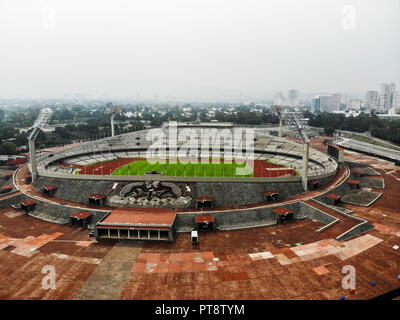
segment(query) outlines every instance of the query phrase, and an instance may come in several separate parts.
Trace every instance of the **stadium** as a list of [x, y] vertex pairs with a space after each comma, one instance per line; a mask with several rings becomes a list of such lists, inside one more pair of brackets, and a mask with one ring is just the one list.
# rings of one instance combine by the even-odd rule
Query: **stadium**
[[[124, 134], [74, 145], [60, 150], [39, 152], [16, 176], [22, 176], [22, 170], [33, 180], [32, 186], [42, 194], [61, 201], [68, 201], [96, 210], [86, 213], [86, 219], [76, 219], [89, 227], [96, 238], [165, 240], [174, 241], [178, 232], [189, 232], [197, 228], [196, 220], [197, 212], [206, 210], [215, 212], [218, 217], [208, 214], [206, 219], [216, 221], [210, 225], [221, 230], [233, 228], [237, 229], [278, 223], [280, 217], [270, 209], [261, 208], [267, 202], [281, 201], [301, 193], [310, 188], [327, 183], [338, 172], [338, 162], [331, 156], [311, 148], [305, 163], [303, 144], [271, 135], [267, 130], [261, 128], [255, 129], [235, 126], [231, 123], [182, 123], [170, 122], [158, 128]], [[64, 213], [50, 214], [37, 209], [28, 212], [32, 216], [61, 224], [76, 220], [69, 209]], [[133, 235], [125, 230], [142, 224], [141, 217], [145, 217], [147, 228], [139, 229]], [[246, 211], [226, 210], [232, 208], [253, 208]], [[167, 224], [160, 223], [163, 214]], [[43, 119], [48, 119], [49, 115], [44, 112]]]
[[[221, 123], [217, 125], [196, 123], [174, 124], [167, 123], [155, 132], [160, 134], [157, 144], [149, 139], [155, 131], [148, 130], [120, 135], [77, 145], [58, 152], [44, 152], [37, 158], [38, 178], [34, 184], [39, 190], [46, 186], [57, 187], [57, 196], [61, 193], [63, 199], [83, 204], [98, 205], [114, 208], [139, 208], [146, 210], [153, 208], [188, 211], [192, 209], [216, 209], [228, 206], [256, 206], [269, 197], [268, 192], [281, 200], [302, 192], [301, 180], [305, 178], [298, 174], [303, 171], [302, 144], [272, 136], [261, 130], [246, 135], [245, 128], [238, 128], [228, 123]], [[331, 156], [312, 149], [309, 156], [307, 181], [323, 184], [336, 174], [338, 164]], [[186, 219], [177, 219], [174, 230], [191, 230], [193, 223], [182, 222]], [[274, 220], [271, 213], [261, 218], [262, 222]], [[74, 193], [77, 183], [81, 186], [79, 194]], [[253, 222], [250, 215], [244, 214], [243, 218]], [[182, 139], [188, 132], [189, 124], [189, 139]], [[229, 134], [229, 138], [221, 137], [221, 133]], [[177, 133], [175, 139], [171, 139], [173, 132]], [[174, 240], [173, 231], [168, 240]], [[223, 223], [219, 223], [216, 227], [223, 228]], [[101, 221], [94, 230], [101, 228]], [[205, 139], [204, 132], [210, 135]], [[204, 142], [210, 140], [206, 147]], [[111, 234], [111, 238], [119, 237]]]
[[[382, 167], [382, 161], [349, 152], [323, 138], [310, 138], [308, 157], [304, 157], [305, 144], [297, 138], [275, 136], [268, 128], [252, 128], [235, 126], [230, 123], [166, 123], [162, 127], [118, 135], [88, 142], [81, 142], [63, 147], [41, 150], [28, 162], [17, 166], [14, 172], [3, 172], [3, 193], [0, 197], [1, 212], [0, 223], [3, 229], [0, 241], [3, 254], [24, 257], [21, 261], [3, 261], [6, 268], [24, 268], [24, 261], [38, 265], [50, 259], [58, 270], [65, 270], [54, 294], [41, 290], [30, 294], [37, 298], [52, 297], [66, 299], [96, 299], [100, 297], [131, 299], [171, 299], [218, 299], [211, 287], [224, 288], [224, 298], [264, 299], [279, 298], [337, 299], [344, 296], [352, 298], [339, 284], [341, 277], [340, 271], [333, 281], [319, 284], [319, 279], [337, 271], [338, 267], [351, 261], [355, 264], [367, 257], [374, 268], [358, 269], [363, 278], [373, 280], [372, 271], [379, 268], [382, 280], [397, 276], [397, 266], [387, 263], [382, 270], [380, 256], [371, 256], [371, 250], [384, 250], [388, 257], [396, 253], [382, 247], [396, 241], [396, 227], [386, 227], [374, 214], [391, 207], [396, 198], [396, 183]], [[389, 280], [374, 291], [359, 291], [356, 299], [369, 298], [387, 293], [397, 286]], [[276, 291], [265, 292], [259, 288], [264, 282], [275, 283]], [[127, 278], [111, 288], [106, 280], [122, 275]], [[167, 288], [163, 283], [172, 276], [177, 279], [171, 285], [174, 289]], [[308, 268], [312, 273], [302, 280], [297, 274]], [[304, 288], [289, 286], [294, 276]], [[270, 272], [279, 273], [280, 286], [271, 277]], [[191, 276], [189, 291], [179, 290]], [[80, 283], [76, 290], [69, 288], [72, 280]], [[6, 289], [5, 297], [15, 297], [14, 291]], [[248, 286], [229, 292], [228, 286]], [[79, 273], [70, 274], [67, 266], [73, 266]], [[394, 170], [394, 165], [384, 162], [390, 173]], [[283, 268], [291, 274], [289, 278], [281, 274]], [[84, 272], [89, 268], [94, 277]], [[191, 286], [204, 288], [193, 291]], [[213, 284], [203, 282], [208, 278]]]
[[[146, 138], [148, 131], [141, 131], [104, 139], [76, 146], [61, 152], [43, 155], [38, 162], [38, 167], [41, 176], [65, 178], [73, 178], [70, 174], [83, 174], [91, 179], [101, 180], [110, 175], [115, 176], [107, 179], [112, 180], [134, 181], [145, 174], [150, 171], [162, 171], [162, 177], [153, 177], [146, 180], [155, 178], [163, 180], [167, 177], [180, 177], [185, 181], [207, 180], [214, 177], [225, 178], [263, 178], [248, 181], [266, 182], [274, 178], [291, 177], [298, 176], [297, 172], [302, 171], [302, 146], [297, 143], [264, 134], [257, 134], [251, 146], [254, 150], [250, 156], [243, 156], [240, 149], [237, 153], [226, 151], [223, 143], [213, 141], [207, 155], [211, 161], [203, 162], [202, 147], [190, 148], [190, 159], [187, 154], [182, 155], [184, 159], [175, 163], [169, 163], [168, 152], [157, 154], [161, 159], [155, 165], [151, 165], [144, 159], [148, 159], [148, 152], [152, 145]], [[337, 163], [327, 155], [313, 150], [310, 154], [309, 179], [320, 179], [331, 176], [337, 170]], [[254, 160], [254, 165], [250, 174], [236, 175], [232, 170], [245, 164], [228, 163], [224, 164], [224, 159], [244, 161]], [[239, 141], [233, 140], [232, 145], [245, 145], [240, 137]], [[179, 149], [184, 143], [176, 145], [177, 153], [181, 158]], [[197, 164], [192, 165], [190, 161], [194, 159], [199, 160]], [[298, 179], [281, 180], [283, 181], [298, 181]], [[167, 150], [167, 141], [163, 148]], [[214, 149], [218, 144], [218, 151]], [[188, 167], [185, 171], [186, 163]]]
[[[337, 300], [334, 306], [325, 306], [320, 312], [306, 302], [306, 317], [332, 315], [339, 320], [350, 314], [335, 305], [347, 307], [359, 317], [361, 311], [372, 310], [373, 301], [365, 308], [341, 300], [400, 300], [400, 92], [399, 53], [400, 7], [400, 0], [378, 1], [195, 1], [191, 0], [115, 1], [20, 1], [0, 0], [0, 255], [0, 300], [126, 300], [130, 302], [82, 306], [94, 318], [96, 312], [146, 317], [150, 319], [242, 316], [248, 320], [277, 311], [280, 318], [289, 312], [298, 317], [303, 304], [293, 300]], [[57, 305], [57, 311], [76, 317], [82, 304]], [[10, 315], [26, 311], [32, 316], [34, 302], [22, 309], [10, 302]], [[41, 302], [39, 316], [58, 314], [45, 311]], [[286, 300], [276, 306], [268, 300]], [[374, 309], [390, 314], [387, 307]]]

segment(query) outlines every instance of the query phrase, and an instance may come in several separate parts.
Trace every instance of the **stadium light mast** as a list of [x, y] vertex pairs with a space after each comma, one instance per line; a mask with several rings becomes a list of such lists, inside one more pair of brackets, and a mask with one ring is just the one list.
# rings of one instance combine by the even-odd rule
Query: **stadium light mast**
[[[302, 140], [303, 147], [302, 158], [303, 165], [302, 166], [301, 179], [303, 190], [307, 191], [308, 184], [308, 180], [307, 176], [308, 172], [309, 152], [309, 145], [310, 141], [308, 137], [305, 132], [307, 124], [307, 120], [303, 118], [301, 112], [291, 112], [283, 111], [281, 106], [272, 106], [271, 109], [280, 119], [280, 131], [282, 130], [281, 126], [285, 125], [286, 129], [290, 131], [297, 132], [300, 136]], [[281, 132], [280, 135], [281, 138]]]
[[111, 114], [111, 136], [113, 137], [115, 136], [114, 125], [114, 121], [115, 115], [121, 113], [123, 108], [123, 106], [121, 105], [111, 105], [107, 112], [109, 114]]
[[47, 108], [43, 108], [40, 112], [33, 126], [28, 129], [33, 129], [29, 135], [28, 140], [30, 156], [30, 162], [32, 178], [32, 182], [35, 181], [38, 176], [36, 157], [35, 140], [41, 130], [45, 132], [53, 130], [47, 125], [53, 113], [51, 109]]
[[278, 116], [279, 120], [279, 130], [278, 137], [281, 138], [282, 138], [283, 134], [283, 122], [282, 115], [283, 111], [282, 106], [278, 105], [274, 105], [272, 106], [271, 107], [271, 111]]

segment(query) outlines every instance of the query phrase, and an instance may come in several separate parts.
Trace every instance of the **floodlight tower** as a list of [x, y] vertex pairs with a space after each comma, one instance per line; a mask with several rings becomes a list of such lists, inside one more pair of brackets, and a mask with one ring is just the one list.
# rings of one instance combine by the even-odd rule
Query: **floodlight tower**
[[28, 140], [30, 156], [30, 161], [32, 178], [32, 182], [36, 180], [38, 173], [36, 159], [35, 140], [37, 136], [41, 130], [45, 132], [53, 130], [47, 125], [53, 113], [51, 109], [47, 108], [43, 108], [40, 112], [38, 117], [33, 125], [30, 129], [33, 129], [29, 135]]
[[283, 134], [283, 121], [282, 116], [283, 110], [282, 106], [278, 105], [274, 105], [272, 106], [271, 107], [271, 111], [278, 116], [279, 120], [279, 135], [278, 133], [279, 138], [282, 138]]
[[308, 181], [307, 176], [308, 172], [309, 152], [309, 139], [305, 132], [307, 124], [307, 120], [303, 118], [301, 112], [286, 112], [281, 110], [283, 109], [279, 106], [273, 106], [272, 111], [279, 116], [280, 120], [280, 130], [283, 123], [287, 129], [287, 130], [297, 132], [300, 136], [302, 140], [303, 144], [302, 160], [303, 163], [301, 175], [301, 180], [304, 191], [307, 191], [307, 187]]
[[110, 114], [111, 114], [111, 135], [113, 136], [115, 135], [114, 126], [114, 119], [115, 115], [121, 113], [123, 106], [121, 105], [111, 105], [107, 113]]

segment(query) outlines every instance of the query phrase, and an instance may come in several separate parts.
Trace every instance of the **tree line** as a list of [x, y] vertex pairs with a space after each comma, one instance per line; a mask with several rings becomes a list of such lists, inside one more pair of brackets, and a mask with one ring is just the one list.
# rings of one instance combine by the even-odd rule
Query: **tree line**
[[309, 125], [316, 127], [323, 127], [326, 134], [331, 135], [337, 130], [342, 130], [360, 133], [369, 132], [372, 136], [400, 144], [400, 120], [392, 120], [382, 119], [373, 114], [363, 114], [363, 113], [356, 117], [351, 116], [346, 118], [344, 114], [322, 113], [309, 119]]

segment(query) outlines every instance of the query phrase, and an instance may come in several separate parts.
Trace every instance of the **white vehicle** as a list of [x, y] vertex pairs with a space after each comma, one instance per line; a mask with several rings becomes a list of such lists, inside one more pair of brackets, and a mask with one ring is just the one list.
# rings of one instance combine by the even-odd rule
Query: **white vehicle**
[[191, 231], [191, 240], [192, 244], [197, 244], [199, 243], [198, 236], [198, 232], [196, 231]]

